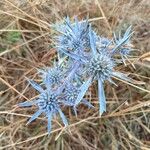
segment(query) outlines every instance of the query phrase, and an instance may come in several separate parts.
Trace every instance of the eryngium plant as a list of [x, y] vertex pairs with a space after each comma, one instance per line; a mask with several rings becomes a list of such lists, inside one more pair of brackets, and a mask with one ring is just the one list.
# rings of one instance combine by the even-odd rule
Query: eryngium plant
[[58, 58], [57, 66], [50, 68], [43, 68], [39, 70], [39, 73], [42, 78], [42, 82], [41, 84], [44, 88], [44, 89], [38, 84], [33, 81], [29, 80], [29, 82], [40, 94], [38, 99], [31, 101], [20, 103], [19, 106], [24, 107], [35, 105], [38, 107], [38, 111], [29, 119], [28, 123], [36, 119], [40, 114], [44, 113], [48, 119], [48, 131], [50, 134], [51, 128], [51, 120], [54, 115], [59, 114], [62, 119], [63, 123], [67, 126], [67, 120], [61, 109], [65, 106], [69, 106], [73, 108], [75, 114], [77, 115], [76, 107], [81, 103], [87, 105], [90, 109], [95, 107], [86, 99], [84, 97], [89, 87], [92, 83], [96, 81], [98, 86], [99, 113], [101, 116], [106, 110], [106, 101], [104, 87], [105, 81], [109, 81], [111, 84], [115, 84], [112, 79], [112, 77], [116, 77], [128, 82], [132, 82], [128, 76], [120, 72], [116, 71], [115, 67], [120, 63], [125, 63], [126, 59], [128, 59], [131, 49], [130, 47], [131, 27], [126, 30], [124, 34], [120, 33], [118, 38], [114, 33], [114, 38], [110, 39], [97, 35], [95, 31], [92, 29], [91, 25], [88, 20], [83, 20], [79, 22], [76, 17], [74, 23], [71, 23], [70, 19], [67, 17], [62, 24], [55, 25], [55, 29], [58, 31], [58, 35], [56, 37], [56, 46]]

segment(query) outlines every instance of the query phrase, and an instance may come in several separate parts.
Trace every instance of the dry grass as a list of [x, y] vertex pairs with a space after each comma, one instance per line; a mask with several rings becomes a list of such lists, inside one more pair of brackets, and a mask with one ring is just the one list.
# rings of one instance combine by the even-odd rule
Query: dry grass
[[[25, 149], [40, 150], [44, 150], [48, 149], [53, 150], [112, 150], [150, 150], [150, 46], [149, 42], [150, 32], [149, 33], [150, 25], [150, 4], [148, 0], [94, 0], [17, 0], [1, 0], [0, 3], [0, 87], [0, 149], [13, 150], [21, 150]], [[137, 51], [133, 52], [133, 57], [126, 67], [120, 65], [117, 69], [127, 73], [133, 78], [142, 82], [136, 86], [128, 83], [124, 83], [118, 80], [114, 79], [118, 85], [118, 88], [106, 83], [107, 107], [107, 112], [100, 119], [98, 112], [96, 92], [93, 84], [86, 96], [89, 96], [96, 109], [90, 110], [83, 106], [79, 106], [79, 114], [77, 119], [69, 109], [65, 110], [70, 122], [69, 128], [64, 129], [61, 122], [58, 118], [53, 120], [53, 130], [49, 137], [46, 132], [46, 120], [41, 117], [26, 127], [26, 121], [34, 111], [29, 108], [17, 108], [15, 105], [20, 102], [33, 99], [37, 94], [26, 82], [25, 76], [38, 80], [36, 72], [36, 68], [50, 65], [55, 55], [55, 50], [52, 37], [56, 33], [51, 28], [51, 24], [62, 20], [65, 15], [72, 17], [76, 15], [80, 18], [85, 18], [88, 14], [93, 25], [99, 34], [110, 37], [112, 36], [112, 31], [117, 31], [121, 29], [125, 29], [127, 26], [132, 25], [135, 32], [132, 39], [132, 43]]]

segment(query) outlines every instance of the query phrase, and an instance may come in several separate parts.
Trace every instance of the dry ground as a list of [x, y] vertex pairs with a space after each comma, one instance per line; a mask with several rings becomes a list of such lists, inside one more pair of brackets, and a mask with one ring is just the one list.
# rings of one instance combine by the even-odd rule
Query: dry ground
[[[150, 150], [150, 45], [149, 41], [150, 33], [150, 0], [62, 0], [0, 0], [0, 149], [9, 150], [22, 150], [26, 149], [39, 150], [114, 150]], [[69, 109], [64, 109], [70, 121], [69, 127], [65, 130], [59, 118], [53, 119], [53, 129], [50, 136], [47, 135], [46, 128], [46, 119], [42, 117], [30, 124], [26, 126], [26, 121], [34, 112], [35, 108], [18, 108], [15, 106], [17, 103], [32, 99], [37, 94], [28, 84], [24, 76], [38, 80], [36, 69], [45, 66], [50, 66], [55, 56], [55, 50], [53, 38], [55, 31], [50, 27], [53, 23], [61, 21], [67, 15], [71, 17], [77, 16], [82, 19], [88, 15], [93, 26], [97, 32], [103, 36], [112, 37], [113, 31], [125, 30], [131, 24], [135, 32], [131, 40], [135, 50], [132, 54], [131, 62], [125, 67], [121, 64], [117, 69], [128, 74], [133, 78], [144, 83], [138, 85], [134, 85], [115, 80], [118, 85], [118, 88], [106, 83], [105, 89], [107, 98], [107, 112], [100, 118], [97, 113], [98, 107], [96, 93], [94, 85], [90, 88], [87, 94], [97, 109], [88, 110], [85, 106], [81, 106], [77, 109], [80, 110], [77, 118], [73, 115]]]

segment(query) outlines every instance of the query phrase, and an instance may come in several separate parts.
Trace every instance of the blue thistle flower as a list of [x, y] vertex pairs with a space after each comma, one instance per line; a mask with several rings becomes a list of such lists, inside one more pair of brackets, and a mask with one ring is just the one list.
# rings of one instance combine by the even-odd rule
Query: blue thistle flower
[[[57, 45], [56, 45], [58, 49], [58, 53], [62, 52], [64, 53], [68, 53], [65, 55], [69, 55], [70, 52], [75, 58], [78, 55], [79, 59], [84, 59], [83, 58], [90, 49], [90, 45], [89, 30], [89, 25], [88, 20], [79, 22], [77, 18], [75, 18], [75, 23], [73, 23], [71, 24], [70, 18], [69, 20], [68, 16], [65, 20], [65, 22], [62, 26], [62, 27], [57, 28], [58, 31], [62, 33], [61, 35], [57, 37]], [[96, 37], [96, 34], [93, 35]], [[73, 52], [75, 53], [72, 53]]]
[[[77, 107], [76, 103], [75, 103], [79, 93], [80, 93], [80, 90], [78, 88], [71, 84], [68, 84], [65, 88], [63, 93], [62, 96], [61, 102], [62, 101], [64, 105], [73, 107], [74, 112], [77, 117], [77, 113], [76, 108]], [[83, 99], [82, 98], [81, 103], [86, 105], [90, 108], [91, 108], [95, 107], [89, 102], [85, 99]]]
[[36, 105], [38, 107], [38, 111], [28, 120], [27, 124], [31, 123], [33, 121], [37, 118], [43, 113], [45, 114], [48, 120], [48, 124], [47, 126], [48, 132], [50, 135], [51, 129], [51, 123], [53, 116], [55, 116], [58, 112], [60, 116], [61, 117], [63, 122], [66, 127], [68, 124], [67, 120], [60, 107], [59, 96], [58, 94], [55, 94], [55, 92], [48, 88], [45, 89], [45, 90], [39, 85], [35, 82], [31, 80], [28, 80], [29, 82], [32, 86], [34, 88], [41, 94], [39, 96], [36, 100], [24, 102], [23, 103], [19, 103], [18, 106], [23, 107], [28, 107], [34, 105]]
[[102, 53], [100, 54], [95, 55], [97, 56], [92, 57], [90, 61], [89, 60], [88, 68], [87, 70], [90, 75], [93, 75], [94, 80], [95, 79], [99, 79], [99, 78], [103, 81], [104, 81], [110, 78], [112, 72], [115, 65], [114, 66], [114, 62], [112, 58], [108, 55], [106, 54], [108, 53]]
[[38, 70], [40, 75], [41, 75], [43, 84], [49, 85], [49, 88], [54, 85], [58, 85], [62, 82], [63, 76], [63, 71], [60, 67], [56, 67], [50, 68], [52, 67], [46, 67], [48, 68], [40, 69]]

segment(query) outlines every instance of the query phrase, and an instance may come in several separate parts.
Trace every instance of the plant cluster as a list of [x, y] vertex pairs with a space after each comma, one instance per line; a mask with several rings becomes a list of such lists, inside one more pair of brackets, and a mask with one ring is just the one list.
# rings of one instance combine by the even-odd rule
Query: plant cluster
[[28, 79], [29, 83], [40, 93], [37, 99], [32, 101], [28, 101], [18, 104], [21, 107], [28, 107], [34, 105], [36, 105], [38, 108], [37, 112], [29, 119], [28, 123], [34, 120], [43, 113], [45, 114], [48, 120], [48, 124], [47, 126], [49, 134], [51, 130], [51, 120], [55, 115], [59, 114], [65, 126], [67, 126], [68, 122], [61, 108], [65, 106], [70, 106], [73, 110], [75, 115], [77, 116], [77, 106], [82, 103], [91, 108], [95, 107], [84, 97], [88, 89], [92, 83], [96, 81], [98, 89], [99, 113], [101, 116], [106, 110], [106, 101], [104, 87], [104, 83], [107, 81], [112, 84], [116, 85], [112, 79], [114, 77], [116, 77], [130, 82], [130, 78], [126, 75], [120, 72], [116, 71], [115, 67], [120, 63], [125, 63], [128, 58], [129, 54], [131, 50], [130, 45], [131, 27], [126, 30], [124, 34], [119, 33], [119, 37], [114, 34], [114, 37], [111, 39], [106, 38], [99, 35], [92, 29], [91, 25], [88, 20], [89, 19], [79, 21], [76, 17], [73, 24], [68, 17], [67, 17], [62, 24], [55, 25], [55, 29], [59, 32], [58, 33], [55, 39], [56, 43], [57, 56], [58, 60], [53, 67], [49, 67], [38, 70], [40, 76], [42, 80], [40, 84]]

